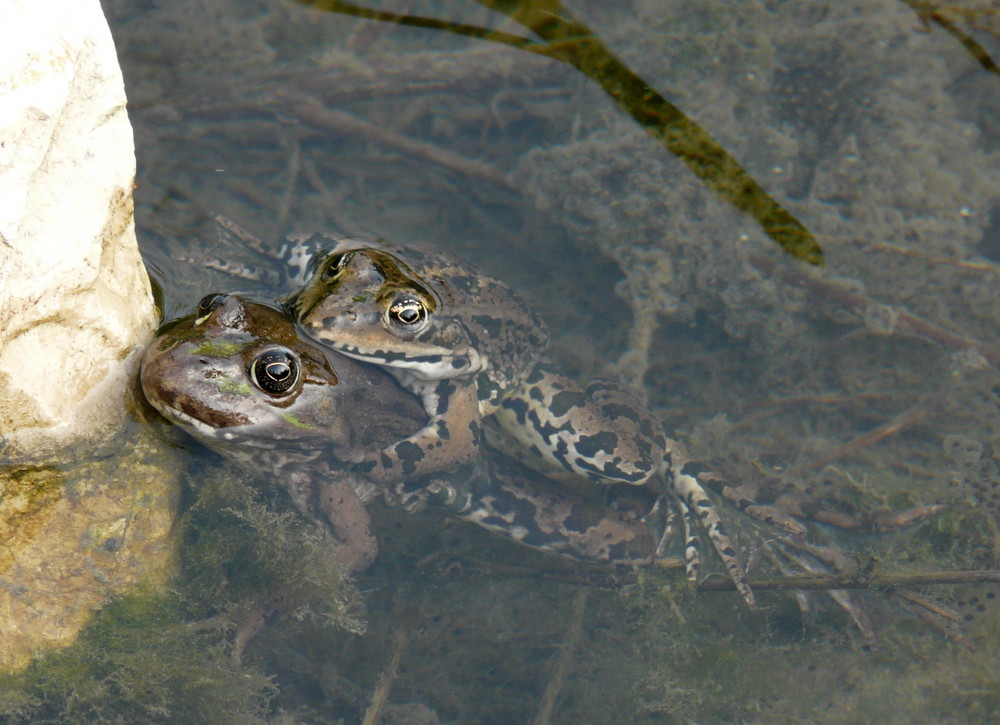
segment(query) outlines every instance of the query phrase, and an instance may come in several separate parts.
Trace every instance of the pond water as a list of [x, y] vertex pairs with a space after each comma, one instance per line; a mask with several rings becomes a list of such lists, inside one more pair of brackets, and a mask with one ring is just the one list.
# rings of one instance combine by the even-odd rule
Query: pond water
[[[1000, 158], [1000, 15], [990, 2], [672, 1], [534, 3], [508, 16], [490, 9], [516, 3], [385, 2], [377, 19], [270, 0], [181, 0], [163, 4], [108, 0], [105, 5], [123, 64], [137, 146], [136, 219], [142, 251], [162, 291], [165, 317], [185, 314], [206, 292], [243, 290], [268, 300], [286, 291], [274, 282], [232, 278], [212, 263], [274, 266], [220, 229], [213, 214], [233, 220], [276, 249], [287, 234], [324, 230], [434, 244], [505, 280], [538, 308], [553, 331], [552, 359], [580, 379], [611, 372], [640, 383], [651, 405], [694, 451], [733, 481], [782, 484], [860, 513], [947, 502], [949, 510], [919, 527], [879, 536], [812, 530], [812, 540], [833, 544], [881, 574], [996, 568], [1000, 547], [996, 493], [999, 486]], [[359, 579], [365, 635], [280, 615], [248, 646], [244, 665], [273, 677], [277, 692], [263, 721], [360, 722], [380, 680], [390, 685], [381, 722], [501, 723], [849, 722], [992, 722], [999, 718], [997, 616], [990, 589], [967, 585], [905, 590], [961, 620], [962, 639], [948, 636], [876, 591], [860, 594], [878, 637], [874, 648], [832, 598], [817, 594], [806, 617], [790, 593], [761, 591], [758, 610], [748, 612], [733, 594], [688, 593], [678, 572], [613, 579], [570, 568], [430, 513], [375, 511], [383, 553]], [[734, 205], [743, 177], [712, 175], [734, 165], [818, 244], [827, 265], [820, 270], [781, 252], [779, 231]], [[624, 90], [622, 68], [643, 80], [681, 114], [683, 128], [715, 143], [674, 155], [691, 137], [639, 125], [643, 104]], [[721, 503], [756, 576], [771, 574], [762, 543], [781, 535]], [[552, 12], [562, 19], [547, 52], [498, 42], [511, 34], [542, 42]], [[412, 27], [391, 12], [452, 27]], [[493, 31], [488, 39], [469, 37], [469, 26]]]

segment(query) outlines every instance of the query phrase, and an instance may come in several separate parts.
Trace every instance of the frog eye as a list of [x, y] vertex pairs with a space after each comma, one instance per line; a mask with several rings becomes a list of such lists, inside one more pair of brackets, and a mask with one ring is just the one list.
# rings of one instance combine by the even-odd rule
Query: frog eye
[[210, 293], [201, 299], [197, 306], [196, 312], [195, 325], [200, 324], [216, 309], [227, 299], [227, 295], [219, 293]]
[[299, 367], [296, 357], [287, 350], [279, 349], [273, 349], [262, 353], [253, 360], [250, 366], [250, 376], [255, 386], [264, 392], [273, 395], [281, 395], [290, 390], [298, 380], [299, 372]]
[[353, 251], [341, 254], [332, 256], [327, 262], [323, 269], [322, 274], [323, 280], [329, 282], [335, 280], [340, 274], [354, 255]]
[[418, 332], [424, 328], [428, 321], [428, 311], [424, 302], [415, 296], [407, 295], [398, 298], [389, 306], [385, 313], [386, 321], [391, 328], [401, 328], [410, 333]]

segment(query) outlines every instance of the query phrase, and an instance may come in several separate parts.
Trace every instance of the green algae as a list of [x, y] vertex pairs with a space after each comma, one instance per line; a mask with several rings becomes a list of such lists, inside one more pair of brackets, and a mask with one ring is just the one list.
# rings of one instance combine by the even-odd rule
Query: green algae
[[245, 613], [257, 609], [289, 613], [350, 631], [359, 631], [363, 626], [352, 612], [357, 607], [357, 592], [331, 556], [331, 543], [322, 530], [293, 509], [283, 493], [270, 487], [259, 488], [244, 478], [223, 471], [199, 482], [197, 501], [181, 517], [185, 530], [183, 573], [192, 599], [207, 617], [218, 611]]
[[281, 416], [283, 420], [295, 427], [303, 429], [314, 429], [316, 426], [302, 421], [294, 415], [289, 413], [286, 413]]
[[266, 675], [250, 667], [236, 668], [229, 661], [225, 628], [217, 626], [198, 626], [190, 620], [190, 610], [177, 593], [141, 591], [114, 599], [97, 614], [72, 647], [43, 654], [21, 672], [0, 678], [0, 721], [7, 723], [86, 723], [96, 725], [127, 723], [192, 723], [246, 725], [266, 722], [267, 707], [276, 690]]
[[239, 725], [272, 722], [272, 702], [279, 690], [271, 677], [246, 660], [255, 655], [253, 641], [242, 665], [233, 661], [234, 637], [249, 614], [264, 611], [277, 620], [288, 617], [311, 623], [316, 629], [339, 628], [355, 632], [363, 628], [353, 611], [357, 606], [357, 592], [330, 555], [330, 541], [310, 522], [304, 520], [278, 492], [259, 488], [225, 470], [201, 469], [194, 497], [181, 519], [183, 561], [180, 575], [166, 588], [144, 587], [111, 600], [91, 620], [71, 646], [39, 655], [23, 670], [0, 678], [0, 723], [194, 723]]
[[248, 397], [254, 395], [254, 391], [248, 384], [238, 380], [224, 378], [218, 381], [218, 387], [220, 392]]
[[221, 359], [228, 359], [239, 353], [248, 346], [252, 344], [252, 341], [240, 342], [232, 342], [206, 341], [194, 349], [191, 354]]

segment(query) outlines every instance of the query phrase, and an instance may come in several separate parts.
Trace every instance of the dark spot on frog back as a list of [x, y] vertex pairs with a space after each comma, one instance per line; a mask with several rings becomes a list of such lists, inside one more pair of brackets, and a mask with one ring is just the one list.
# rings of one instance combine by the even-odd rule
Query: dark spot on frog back
[[549, 407], [551, 414], [557, 418], [561, 418], [573, 409], [579, 407], [585, 407], [588, 401], [584, 392], [580, 391], [562, 391], [555, 394], [552, 398]]
[[465, 295], [479, 295], [481, 290], [481, 284], [480, 279], [475, 276], [469, 275], [458, 275], [447, 280], [447, 282], [455, 290]]
[[593, 435], [583, 435], [579, 436], [575, 443], [575, 450], [587, 460], [593, 460], [598, 454], [603, 453], [613, 455], [619, 444], [618, 436], [612, 432], [608, 431], [604, 431]]

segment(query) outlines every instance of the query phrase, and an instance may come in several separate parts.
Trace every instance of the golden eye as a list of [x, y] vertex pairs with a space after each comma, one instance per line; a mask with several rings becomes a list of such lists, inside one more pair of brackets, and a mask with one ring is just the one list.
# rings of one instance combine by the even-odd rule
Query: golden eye
[[201, 299], [197, 305], [195, 323], [196, 325], [202, 322], [227, 299], [227, 295], [219, 293], [210, 293]]
[[386, 319], [391, 327], [404, 328], [410, 333], [423, 327], [428, 320], [428, 311], [426, 306], [419, 298], [409, 295], [405, 295], [395, 300], [386, 311]]
[[273, 395], [281, 395], [290, 390], [298, 380], [299, 366], [296, 357], [287, 350], [275, 349], [260, 354], [251, 363], [249, 372], [254, 385], [264, 392]]
[[330, 282], [336, 279], [344, 269], [354, 255], [353, 251], [332, 256], [326, 263], [323, 269], [322, 275], [323, 281]]

